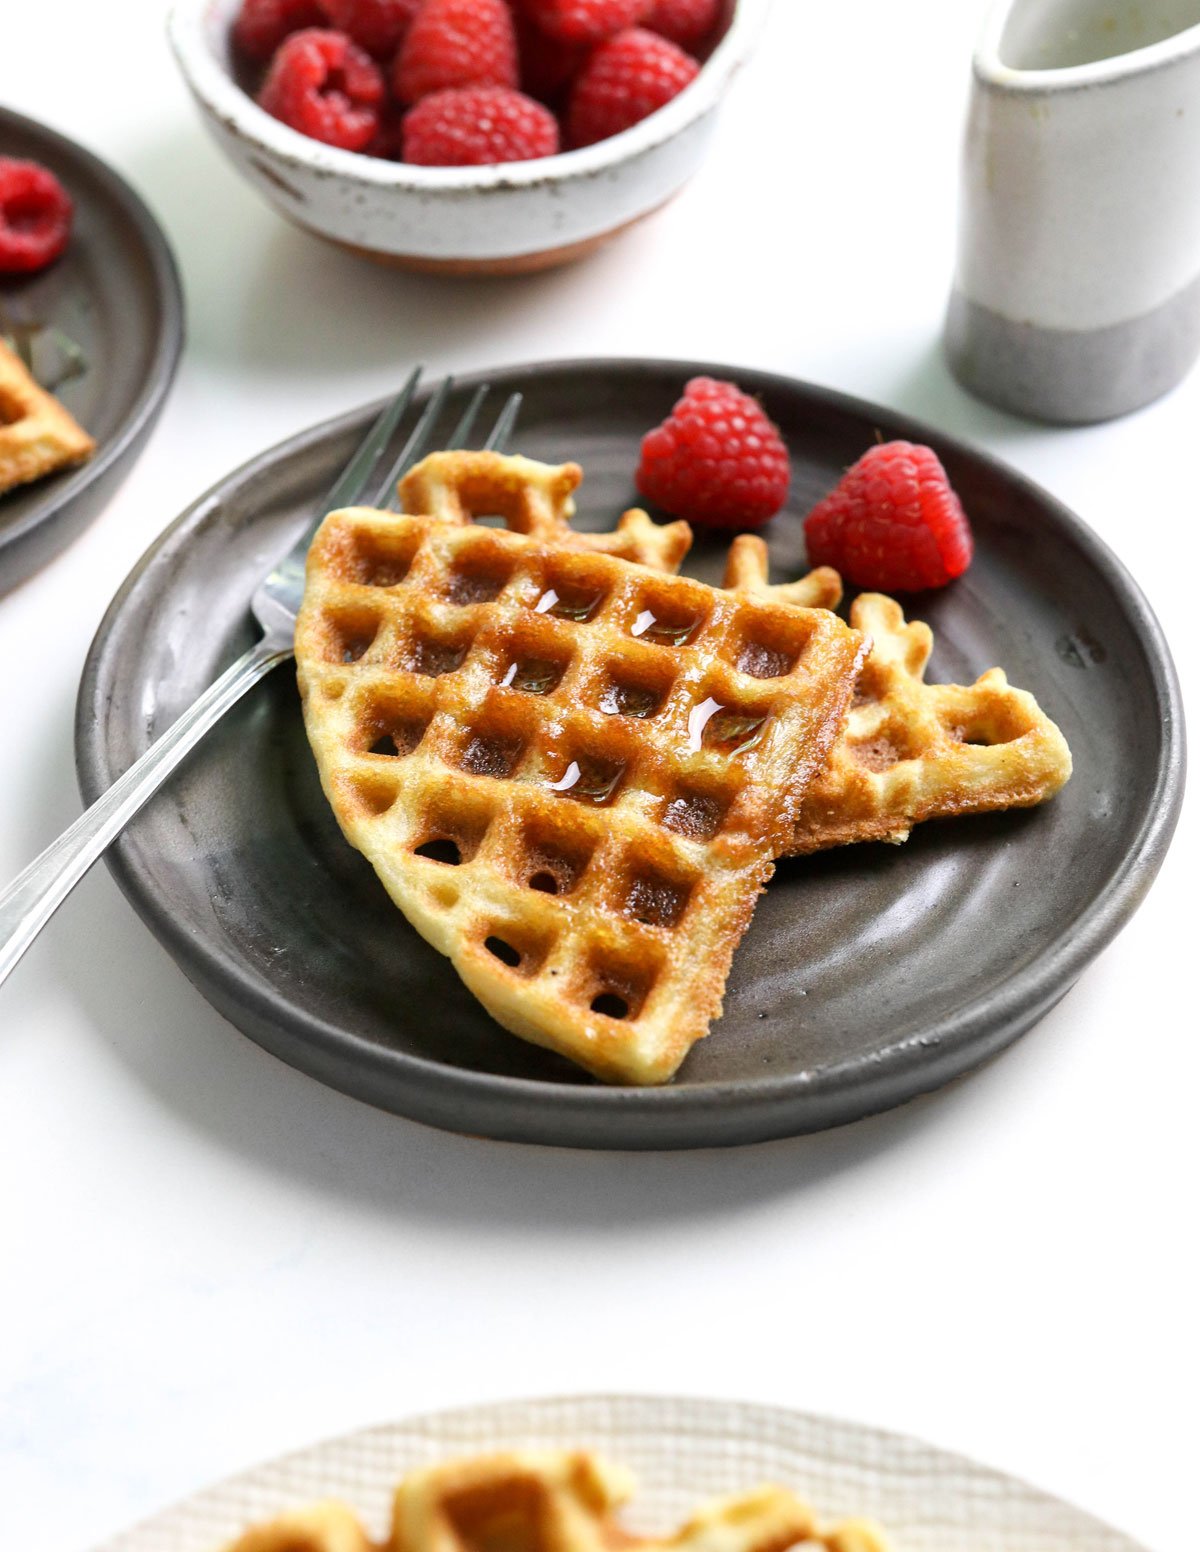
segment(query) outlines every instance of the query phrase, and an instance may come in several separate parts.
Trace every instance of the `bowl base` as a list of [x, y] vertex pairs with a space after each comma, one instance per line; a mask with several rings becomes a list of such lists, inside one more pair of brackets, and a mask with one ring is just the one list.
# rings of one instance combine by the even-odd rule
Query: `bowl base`
[[494, 258], [439, 258], [416, 255], [388, 253], [333, 238], [312, 228], [305, 228], [336, 247], [384, 266], [412, 272], [466, 277], [519, 275], [539, 272], [583, 259], [665, 206], [672, 197], [616, 227], [582, 240], [530, 253]]

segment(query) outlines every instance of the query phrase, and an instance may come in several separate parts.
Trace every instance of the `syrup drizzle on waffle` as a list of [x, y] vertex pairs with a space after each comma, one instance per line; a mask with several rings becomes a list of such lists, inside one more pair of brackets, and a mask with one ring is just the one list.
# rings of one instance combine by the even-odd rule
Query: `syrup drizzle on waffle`
[[[614, 1082], [664, 1082], [718, 1013], [729, 963], [776, 856], [792, 835], [802, 791], [823, 765], [843, 718], [865, 644], [831, 614], [713, 589], [665, 571], [679, 536], [631, 513], [612, 535], [577, 536], [566, 527], [563, 492], [575, 487], [564, 471], [492, 454], [435, 454], [409, 475], [401, 494], [435, 511], [401, 516], [357, 508], [330, 515], [314, 541], [296, 643], [306, 722], [327, 794], [348, 838], [365, 853], [405, 915], [444, 953], [499, 1023]], [[471, 506], [507, 515], [510, 529], [472, 525]], [[655, 561], [657, 571], [621, 555], [620, 549]]]
[[[1071, 775], [1072, 759], [1065, 738], [1030, 694], [1009, 684], [1002, 668], [991, 668], [970, 685], [928, 684], [923, 679], [933, 647], [933, 632], [921, 621], [906, 621], [899, 603], [879, 593], [862, 593], [851, 606], [850, 623], [872, 641], [845, 724], [825, 769], [804, 794], [788, 853], [801, 854], [864, 840], [904, 843], [914, 825], [927, 819], [1037, 805], [1059, 791]], [[833, 609], [841, 599], [838, 574], [825, 567], [789, 584], [769, 584], [766, 549], [760, 538], [746, 535], [734, 541], [727, 568], [726, 586], [754, 595]]]

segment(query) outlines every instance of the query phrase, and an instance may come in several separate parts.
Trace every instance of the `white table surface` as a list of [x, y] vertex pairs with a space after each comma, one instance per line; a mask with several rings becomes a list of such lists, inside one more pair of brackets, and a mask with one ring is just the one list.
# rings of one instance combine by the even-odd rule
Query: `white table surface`
[[[98, 868], [60, 913], [0, 994], [0, 1516], [10, 1546], [74, 1552], [211, 1479], [326, 1434], [419, 1409], [512, 1395], [604, 1389], [738, 1395], [859, 1418], [975, 1455], [1077, 1501], [1164, 1552], [1196, 1552], [1195, 1104], [1200, 1068], [1189, 968], [1194, 962], [1195, 814], [1186, 814], [1160, 878], [1133, 921], [1043, 1023], [993, 1065], [934, 1097], [832, 1134], [729, 1153], [641, 1156], [565, 1153], [444, 1136], [345, 1099], [269, 1057], [208, 1008]], [[729, 100], [710, 160], [679, 200], [584, 265], [538, 278], [469, 284], [398, 275], [349, 258], [285, 226], [239, 181], [207, 139], [172, 67], [153, 0], [5, 6], [0, 99], [76, 137], [125, 173], [157, 212], [183, 265], [189, 342], [169, 405], [135, 470], [88, 534], [0, 605], [0, 880], [12, 875], [76, 815], [71, 710], [83, 654], [112, 592], [159, 529], [215, 478], [281, 436], [388, 390], [411, 359], [454, 370], [562, 354], [637, 353], [702, 357], [789, 372], [894, 405], [1002, 455], [1084, 515], [1134, 571], [1166, 629], [1186, 688], [1194, 682], [1199, 375], [1144, 413], [1092, 430], [1041, 430], [972, 402], [947, 376], [937, 345], [953, 247], [957, 148], [979, 0], [777, 2], [764, 45]]]

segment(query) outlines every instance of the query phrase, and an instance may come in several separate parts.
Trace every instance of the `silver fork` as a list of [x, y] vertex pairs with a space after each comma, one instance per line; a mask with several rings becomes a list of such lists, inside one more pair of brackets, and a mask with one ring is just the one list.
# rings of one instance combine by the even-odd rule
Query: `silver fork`
[[[295, 623], [303, 592], [306, 554], [318, 526], [328, 512], [363, 502], [378, 464], [415, 395], [421, 372], [415, 369], [396, 398], [385, 407], [303, 534], [259, 585], [251, 599], [251, 611], [263, 633], [261, 639], [234, 663], [55, 841], [30, 864], [0, 896], [0, 984], [70, 891], [197, 743], [244, 694], [276, 666], [292, 656]], [[426, 452], [454, 381], [447, 377], [434, 393], [368, 505], [395, 509], [395, 488], [402, 474]], [[520, 410], [521, 394], [510, 395], [483, 447], [498, 451], [505, 446]], [[466, 446], [489, 388], [488, 384], [478, 386], [445, 447]]]

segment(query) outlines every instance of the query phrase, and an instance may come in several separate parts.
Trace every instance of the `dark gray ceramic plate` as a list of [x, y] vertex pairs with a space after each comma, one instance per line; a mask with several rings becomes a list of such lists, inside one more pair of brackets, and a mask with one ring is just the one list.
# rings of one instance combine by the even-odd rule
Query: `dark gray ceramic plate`
[[101, 510], [140, 450], [162, 406], [175, 371], [183, 339], [183, 306], [177, 269], [162, 232], [140, 198], [113, 170], [73, 142], [25, 117], [0, 108], [0, 155], [36, 160], [56, 174], [75, 202], [72, 242], [61, 259], [38, 275], [26, 278], [0, 277], [0, 308], [18, 325], [51, 325], [70, 338], [82, 352], [86, 370], [56, 390], [63, 403], [99, 443], [96, 454], [84, 465], [0, 495], [0, 594], [14, 587], [60, 550]]
[[[1077, 518], [1009, 469], [889, 412], [784, 378], [697, 364], [616, 361], [548, 364], [493, 373], [492, 382], [527, 393], [517, 444], [530, 456], [583, 463], [582, 525], [602, 528], [629, 502], [640, 435], [668, 411], [686, 377], [700, 370], [733, 376], [761, 397], [790, 442], [795, 474], [790, 507], [768, 530], [777, 575], [794, 576], [803, 564], [801, 516], [880, 432], [934, 443], [972, 515], [979, 552], [965, 579], [914, 607], [936, 630], [933, 677], [962, 681], [998, 662], [1060, 722], [1075, 754], [1075, 777], [1059, 797], [1037, 810], [926, 825], [904, 847], [859, 846], [781, 865], [734, 960], [724, 1016], [666, 1089], [607, 1090], [494, 1026], [448, 966], [398, 915], [368, 865], [345, 843], [324, 801], [303, 732], [293, 674], [283, 669], [231, 714], [108, 855], [121, 888], [205, 996], [242, 1030], [288, 1062], [355, 1096], [444, 1128], [564, 1146], [667, 1148], [742, 1143], [835, 1125], [902, 1102], [975, 1066], [1016, 1038], [1048, 1009], [1136, 908], [1161, 861], [1182, 793], [1183, 731], [1173, 668], [1155, 620], [1119, 563]], [[77, 745], [82, 793], [91, 801], [250, 640], [247, 597], [356, 444], [369, 419], [366, 410], [297, 436], [230, 476], [178, 520], [129, 578], [102, 625], [85, 669], [78, 706]], [[724, 545], [703, 541], [686, 568], [715, 581]]]

